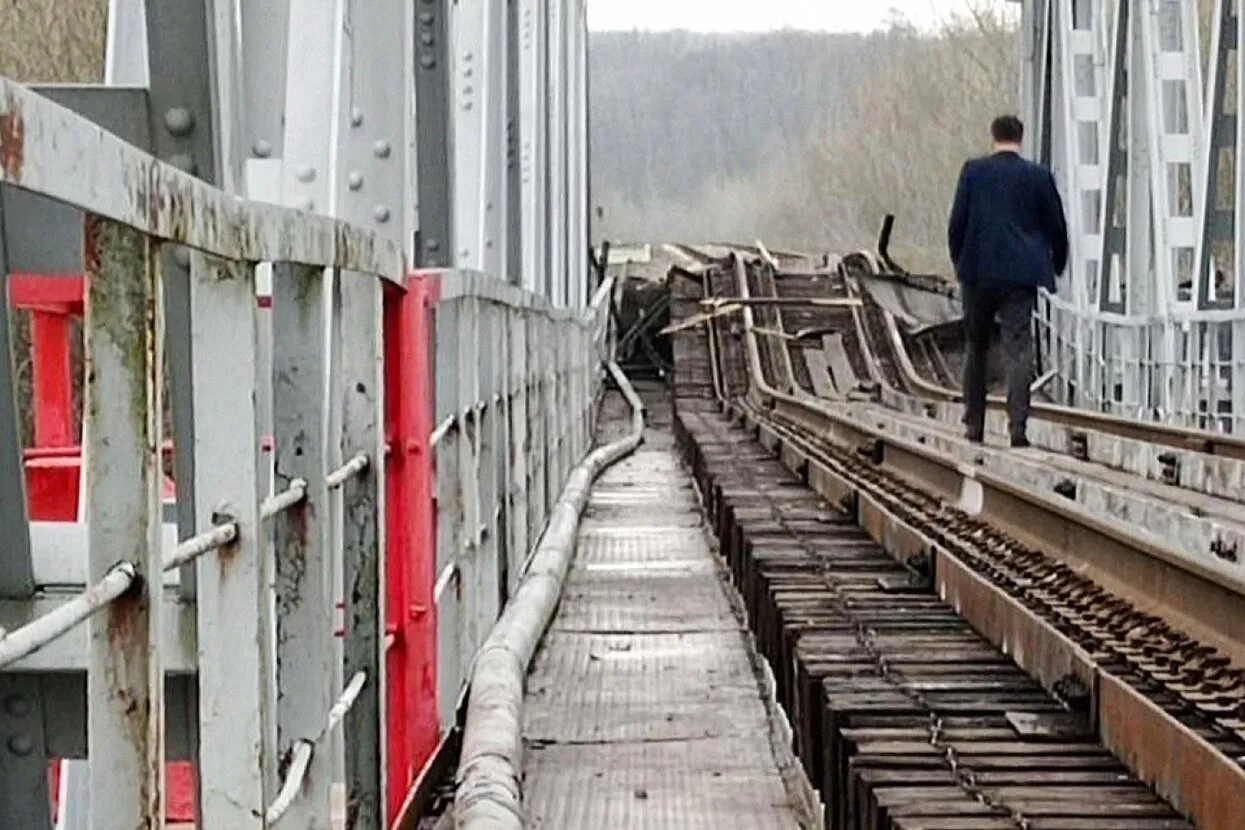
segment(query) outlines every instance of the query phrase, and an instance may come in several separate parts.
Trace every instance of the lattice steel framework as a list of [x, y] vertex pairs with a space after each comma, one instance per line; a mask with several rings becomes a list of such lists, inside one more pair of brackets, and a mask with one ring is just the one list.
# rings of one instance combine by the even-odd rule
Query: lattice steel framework
[[1198, 3], [1187, 0], [1023, 0], [1022, 100], [1031, 129], [1029, 153], [1054, 168], [1067, 204], [1072, 247], [1070, 274], [1055, 296], [1044, 298], [1037, 318], [1047, 370], [1054, 370], [1053, 391], [1059, 401], [1130, 416], [1227, 431], [1245, 429], [1245, 318], [1238, 278], [1241, 267], [1241, 166], [1237, 164], [1245, 137], [1239, 117], [1244, 66], [1236, 59], [1243, 24], [1236, 0], [1215, 0], [1209, 29], [1200, 28]]

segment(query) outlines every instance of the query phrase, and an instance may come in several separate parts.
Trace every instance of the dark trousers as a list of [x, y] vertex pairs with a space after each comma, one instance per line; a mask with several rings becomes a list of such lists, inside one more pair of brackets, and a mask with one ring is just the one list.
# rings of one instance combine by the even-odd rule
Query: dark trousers
[[1006, 366], [1007, 400], [1011, 437], [1024, 437], [1030, 408], [1030, 390], [1033, 360], [1032, 317], [1036, 304], [1037, 288], [988, 282], [961, 286], [967, 344], [964, 374], [965, 420], [969, 436], [980, 436], [984, 428], [987, 388], [987, 363], [993, 321], [998, 318]]

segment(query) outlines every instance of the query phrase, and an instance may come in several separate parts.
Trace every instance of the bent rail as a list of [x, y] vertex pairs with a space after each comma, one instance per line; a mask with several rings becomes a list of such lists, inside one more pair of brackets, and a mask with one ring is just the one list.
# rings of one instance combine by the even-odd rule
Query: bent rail
[[634, 451], [642, 441], [644, 426], [643, 404], [618, 366], [611, 361], [607, 367], [632, 408], [632, 433], [589, 454], [572, 472], [513, 600], [509, 604], [478, 655], [473, 673], [457, 781], [457, 798], [454, 809], [456, 826], [462, 830], [521, 830], [524, 826], [521, 792], [522, 754], [522, 713], [525, 676], [539, 642], [554, 615], [574, 553], [576, 532], [593, 483], [602, 471]]

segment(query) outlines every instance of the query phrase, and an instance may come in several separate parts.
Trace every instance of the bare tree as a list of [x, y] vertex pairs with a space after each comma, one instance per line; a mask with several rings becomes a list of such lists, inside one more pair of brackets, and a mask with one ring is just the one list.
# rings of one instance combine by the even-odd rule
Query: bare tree
[[62, 82], [73, 83], [95, 82], [103, 79], [108, 0], [9, 0], [0, 14], [0, 74], [25, 82], [40, 83]]

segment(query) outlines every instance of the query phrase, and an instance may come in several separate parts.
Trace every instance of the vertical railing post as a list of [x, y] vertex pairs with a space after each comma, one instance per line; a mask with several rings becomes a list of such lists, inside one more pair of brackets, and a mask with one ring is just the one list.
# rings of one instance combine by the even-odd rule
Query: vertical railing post
[[[329, 508], [327, 484], [328, 436], [327, 342], [325, 336], [325, 273], [319, 268], [277, 262], [273, 276], [273, 365], [275, 488], [279, 494], [303, 483], [305, 498], [273, 517], [276, 561], [276, 715], [279, 758], [284, 771], [303, 742], [316, 742], [324, 730], [336, 692], [332, 686], [335, 646], [332, 634], [334, 621], [328, 546]], [[327, 740], [312, 755], [300, 794], [283, 818], [281, 825], [309, 830], [328, 830], [333, 772], [333, 761]]]
[[479, 374], [479, 301], [473, 294], [467, 294], [454, 301], [459, 310], [457, 317], [458, 379], [458, 410], [461, 426], [457, 436], [458, 468], [457, 487], [460, 495], [462, 531], [460, 546], [456, 552], [462, 589], [459, 605], [460, 614], [457, 645], [459, 665], [455, 675], [455, 698], [464, 681], [476, 649], [482, 642], [483, 635], [480, 630], [481, 572], [481, 516], [479, 447], [481, 424]]
[[497, 343], [505, 335], [491, 300], [481, 299], [473, 303], [473, 315], [475, 319], [477, 355], [476, 365], [477, 381], [476, 467], [477, 529], [474, 537], [477, 541], [477, 621], [472, 653], [481, 645], [500, 612], [499, 555], [504, 548], [497, 536], [499, 514], [498, 461], [498, 425], [501, 403], [495, 394], [499, 391]]
[[150, 239], [133, 229], [90, 215], [85, 222], [84, 258], [88, 284], [85, 337], [88, 384], [87, 504], [89, 580], [98, 581], [121, 562], [128, 562], [136, 574], [132, 589], [88, 622], [88, 741], [91, 772], [91, 824], [98, 830], [156, 829], [163, 825], [164, 765], [164, 677], [160, 654], [162, 623], [161, 387], [162, 383], [163, 313], [159, 277]]
[[196, 564], [199, 667], [200, 814], [205, 828], [226, 827], [239, 830], [262, 830], [274, 774], [276, 753], [269, 735], [272, 630], [269, 537], [259, 515], [265, 477], [261, 472], [260, 415], [256, 399], [261, 384], [254, 265], [197, 256], [192, 268], [190, 329], [195, 383], [191, 390], [194, 421], [198, 424], [193, 447], [179, 447], [179, 452], [194, 452], [195, 506], [197, 525], [202, 528], [233, 522], [238, 527], [237, 540], [215, 554], [200, 558]]
[[527, 366], [527, 309], [519, 305], [510, 311], [509, 342], [506, 370], [508, 376], [507, 393], [510, 399], [508, 408], [510, 460], [506, 485], [509, 500], [508, 525], [510, 536], [510, 558], [508, 593], [513, 593], [521, 574], [521, 569], [530, 548], [529, 529], [529, 471], [530, 435], [528, 423]]
[[556, 431], [556, 415], [553, 395], [555, 391], [554, 370], [555, 345], [552, 341], [553, 331], [547, 305], [538, 313], [540, 336], [537, 343], [538, 355], [538, 376], [539, 392], [538, 417], [541, 423], [540, 449], [543, 468], [541, 505], [536, 527], [543, 528], [560, 490], [555, 449]]
[[438, 706], [438, 619], [434, 585], [437, 580], [437, 534], [434, 508], [432, 457], [430, 440], [433, 429], [433, 398], [431, 313], [438, 287], [434, 277], [408, 278], [406, 292], [391, 290], [386, 294], [384, 315], [385, 433], [390, 450], [385, 472], [386, 562], [387, 620], [395, 641], [387, 653], [388, 695], [386, 715], [389, 827], [399, 818], [407, 791], [439, 740], [441, 729]]
[[463, 577], [459, 567], [465, 529], [463, 524], [464, 494], [460, 484], [460, 459], [459, 444], [464, 440], [465, 424], [460, 401], [459, 352], [458, 339], [461, 335], [459, 324], [461, 303], [457, 299], [437, 304], [435, 315], [435, 423], [440, 435], [439, 442], [434, 449], [437, 531], [436, 538], [436, 574], [438, 689], [441, 726], [446, 729], [453, 723], [461, 661], [459, 650], [459, 632], [463, 611], [460, 600]]
[[367, 676], [366, 686], [344, 721], [347, 830], [377, 830], [387, 826], [384, 769], [385, 747], [383, 738], [386, 682], [384, 650], [386, 613], [382, 577], [385, 572], [384, 491], [385, 459], [382, 417], [384, 412], [382, 286], [368, 275], [344, 274], [335, 284], [332, 343], [340, 344], [334, 400], [341, 406], [341, 458], [348, 460], [362, 455], [370, 459], [366, 471], [345, 481], [342, 491], [342, 545], [345, 623], [343, 676], [348, 679], [361, 671]]

